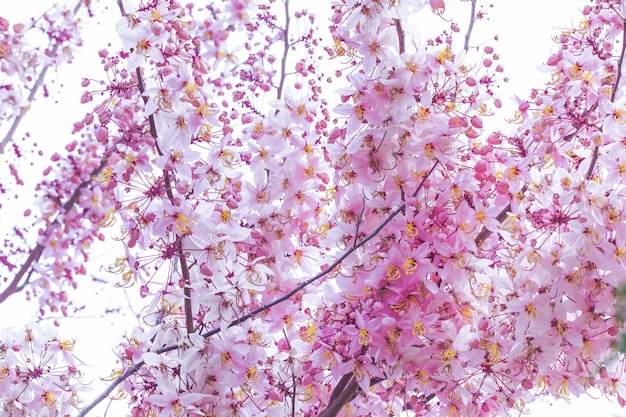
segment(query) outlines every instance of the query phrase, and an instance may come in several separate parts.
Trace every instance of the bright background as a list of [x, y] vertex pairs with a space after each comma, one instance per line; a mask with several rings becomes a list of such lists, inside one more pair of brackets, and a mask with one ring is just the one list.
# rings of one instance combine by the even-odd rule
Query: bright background
[[[531, 87], [541, 87], [549, 75], [536, 70], [558, 46], [550, 39], [559, 33], [559, 29], [578, 25], [580, 18], [579, 8], [587, 2], [580, 0], [501, 0], [492, 8], [485, 6], [489, 20], [476, 23], [472, 38], [476, 42], [498, 35], [499, 41], [485, 42], [495, 47], [510, 82], [501, 84], [500, 96], [509, 109], [513, 108], [509, 98], [515, 94], [525, 99]], [[98, 50], [118, 41], [113, 24], [120, 18], [115, 0], [93, 2], [99, 12], [106, 8], [100, 3], [108, 4], [108, 9], [96, 19], [85, 19], [83, 27], [84, 46], [78, 51], [74, 64], [64, 66], [57, 73], [49, 72], [47, 81], [56, 80], [50, 87], [52, 97], [36, 101], [15, 137], [17, 141], [27, 129], [38, 141], [48, 155], [68, 143], [73, 124], [90, 109], [79, 104], [81, 78], [86, 77], [99, 79], [104, 77], [97, 55]], [[93, 381], [93, 390], [82, 395], [87, 402], [103, 389], [99, 377], [108, 375], [116, 365], [116, 358], [113, 350], [122, 336], [138, 324], [138, 311], [131, 309], [135, 289], [125, 290], [108, 286], [91, 286], [84, 282], [75, 294], [85, 307], [78, 316], [61, 319], [60, 333], [65, 338], [77, 338], [75, 352], [77, 357], [90, 366], [86, 369], [86, 382]], [[541, 399], [529, 406], [531, 417], [551, 417], [555, 415], [582, 416], [626, 416], [626, 411], [605, 399], [584, 398], [566, 400]], [[21, 326], [31, 320], [38, 306], [25, 302], [23, 293], [11, 297], [0, 306], [0, 327]], [[50, 3], [39, 0], [21, 0], [14, 2], [3, 1], [0, 15], [14, 23], [38, 16], [50, 7]], [[12, 207], [13, 217], [5, 210], [0, 212], [0, 234], [33, 203], [30, 196], [26, 195]], [[106, 264], [123, 252], [112, 241], [96, 247], [92, 258], [95, 264]], [[90, 413], [92, 417], [122, 415], [127, 409], [121, 400], [114, 403], [107, 412], [107, 401]], [[447, 15], [467, 14], [470, 4], [449, 0]], [[111, 281], [115, 278], [96, 266], [90, 271]], [[33, 184], [40, 179], [38, 167], [24, 180]], [[75, 6], [75, 1], [61, 0], [57, 3]], [[512, 128], [503, 123], [499, 129], [505, 130]], [[323, 28], [325, 21], [319, 16], [318, 23]], [[43, 320], [44, 324], [52, 325], [52, 320]], [[324, 5], [332, 3], [328, 0], [319, 3]], [[291, 0], [294, 5], [302, 0]], [[109, 309], [117, 312], [106, 313]], [[55, 107], [56, 102], [63, 104]]]

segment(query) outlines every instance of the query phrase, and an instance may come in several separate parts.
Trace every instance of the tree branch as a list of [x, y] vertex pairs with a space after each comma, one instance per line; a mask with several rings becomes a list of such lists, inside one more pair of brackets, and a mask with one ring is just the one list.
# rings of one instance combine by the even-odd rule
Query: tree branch
[[339, 396], [344, 390], [348, 383], [354, 378], [354, 374], [351, 372], [346, 374], [339, 380], [337, 384], [333, 390], [329, 399], [329, 404], [330, 404], [336, 401]]
[[[291, 398], [292, 402], [291, 407], [291, 417], [296, 417], [296, 405], [297, 389], [296, 378], [295, 373], [291, 365], [292, 387]], [[287, 343], [288, 348], [290, 353], [290, 361], [292, 358], [291, 353], [292, 347], [289, 338], [285, 329], [283, 327], [283, 334]]]
[[42, 244], [37, 244], [36, 247], [31, 250], [29, 256], [9, 285], [0, 295], [0, 304], [4, 302], [8, 297], [18, 292], [18, 286], [23, 277], [30, 269], [33, 263], [38, 261], [43, 251], [44, 247]]
[[334, 401], [330, 402], [328, 406], [325, 410], [320, 413], [318, 417], [335, 417], [339, 412], [353, 397], [356, 393], [359, 387], [358, 383], [356, 379], [352, 378], [345, 388], [345, 389], [341, 391]]
[[[282, 302], [287, 300], [305, 288], [334, 270], [341, 262], [354, 252], [379, 234], [382, 229], [394, 218], [405, 209], [407, 203], [404, 203], [395, 210], [373, 231], [355, 245], [344, 251], [337, 259], [321, 272], [308, 279], [284, 295], [265, 305], [258, 308], [234, 321], [229, 324], [228, 328], [238, 325]], [[413, 198], [418, 194], [427, 179], [439, 164], [438, 159], [429, 171], [421, 181], [418, 187], [412, 195]], [[221, 328], [218, 328], [201, 335], [206, 338], [211, 337], [221, 332]], [[174, 350], [179, 346], [172, 346], [163, 349]]]
[[[191, 296], [189, 268], [182, 246], [182, 238], [177, 238], [176, 247], [178, 254], [178, 258], [181, 268], [181, 274], [185, 283], [183, 290], [184, 294], [184, 305], [186, 329], [188, 334], [194, 332], [193, 313], [191, 302]], [[155, 146], [160, 156], [164, 155], [158, 145], [158, 134], [153, 114], [149, 114], [148, 118], [150, 133], [155, 141]], [[175, 199], [172, 190], [170, 171], [167, 169], [163, 169], [165, 190], [169, 200], [173, 203]], [[144, 95], [145, 91], [145, 86], [140, 67], [136, 67], [136, 75], [138, 83], [138, 88], [144, 104], [147, 104], [149, 98]]]
[[81, 410], [77, 417], [84, 417], [96, 406], [105, 399], [106, 399], [111, 392], [121, 383], [129, 377], [138, 371], [146, 362], [142, 361], [135, 364], [129, 368], [121, 375], [115, 380], [94, 400]]
[[[356, 379], [352, 378], [345, 388], [335, 397], [334, 401], [330, 400], [327, 408], [318, 415], [318, 417], [335, 417], [344, 406], [355, 397], [360, 388]], [[384, 380], [384, 378], [377, 378], [379, 377], [370, 379], [370, 387], [375, 385]], [[354, 374], [348, 374], [352, 376]]]
[[[610, 101], [614, 102], [622, 75], [622, 69], [624, 57], [626, 53], [626, 29], [623, 33], [621, 54], [617, 66], [617, 71], [613, 89], [611, 94]], [[599, 154], [599, 146], [594, 145], [594, 148], [591, 162], [585, 176], [587, 180], [591, 179]], [[484, 227], [475, 239], [475, 243], [479, 245], [492, 233]], [[500, 223], [506, 219], [507, 214], [511, 209], [511, 204], [509, 203], [498, 215], [496, 218]], [[569, 141], [573, 139], [584, 126], [580, 126], [573, 132], [563, 137], [562, 140]], [[596, 102], [587, 110], [583, 113], [583, 117], [595, 111], [599, 104]], [[527, 188], [525, 185], [521, 190], [522, 194], [526, 192]], [[472, 0], [473, 6], [474, 7], [475, 0]]]
[[[0, 144], [0, 154], [3, 154], [7, 145], [12, 139], [16, 131], [24, 117], [28, 109], [23, 109], [20, 113], [14, 120], [8, 132]], [[33, 101], [37, 92], [43, 83], [45, 79], [48, 69], [53, 65], [52, 61], [43, 67], [33, 86], [30, 90], [27, 100], [28, 106]], [[50, 52], [50, 56], [56, 56], [59, 49], [63, 41], [57, 40]], [[83, 0], [79, 0], [73, 11], [74, 16], [83, 4]]]
[[475, 14], [476, 8], [476, 0], [471, 0], [471, 9], [470, 20], [467, 32], [466, 33], [464, 43], [464, 50], [468, 52], [471, 35], [475, 21], [476, 13]]
[[398, 39], [399, 52], [401, 56], [405, 51], [405, 33], [401, 25], [400, 19], [394, 18], [393, 21], [396, 27], [396, 30], [398, 38]]

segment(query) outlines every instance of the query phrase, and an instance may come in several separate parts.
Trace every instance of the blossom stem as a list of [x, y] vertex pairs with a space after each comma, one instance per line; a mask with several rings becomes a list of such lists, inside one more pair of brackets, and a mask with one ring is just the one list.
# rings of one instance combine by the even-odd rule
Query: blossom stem
[[471, 0], [471, 9], [470, 20], [467, 32], [466, 33], [464, 43], [464, 50], [468, 52], [471, 35], [475, 21], [476, 13], [475, 14], [476, 8], [476, 0]]
[[399, 19], [395, 18], [393, 20], [396, 27], [397, 34], [398, 36], [399, 54], [402, 55], [405, 51], [405, 33], [401, 25], [401, 21]]
[[[231, 322], [226, 328], [230, 328], [245, 322], [268, 309], [289, 299], [303, 289], [331, 272], [346, 258], [366, 243], [379, 234], [381, 230], [406, 208], [406, 203], [404, 203], [395, 210], [372, 232], [357, 244], [349, 248], [341, 255], [329, 266], [319, 273], [304, 282], [289, 292], [273, 301], [260, 307], [249, 313]], [[142, 361], [135, 364], [112, 382], [110, 386], [79, 413], [78, 417], [83, 417], [99, 403], [105, 399], [112, 392], [114, 388], [139, 370], [143, 366], [144, 362]], [[349, 385], [345, 389], [341, 391], [341, 402], [345, 398], [347, 398], [346, 402], [350, 400], [356, 391], [348, 382], [350, 377], [343, 376], [340, 382], [347, 378], [345, 383]], [[439, 164], [437, 159], [430, 170], [426, 173], [418, 186], [411, 196], [416, 197], [419, 192], [423, 187], [426, 181], [434, 171]], [[156, 350], [153, 352], [160, 354], [180, 349], [180, 345], [169, 345]], [[200, 335], [206, 339], [222, 332], [222, 326]], [[332, 416], [337, 414], [332, 414], [326, 413], [325, 416]], [[373, 381], [380, 382], [380, 379], [371, 379]], [[358, 387], [357, 381], [352, 381]]]

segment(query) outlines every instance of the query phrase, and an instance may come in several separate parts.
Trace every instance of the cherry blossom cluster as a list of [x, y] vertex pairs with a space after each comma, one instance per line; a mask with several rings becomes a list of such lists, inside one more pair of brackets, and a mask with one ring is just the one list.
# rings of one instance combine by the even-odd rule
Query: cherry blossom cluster
[[69, 415], [76, 413], [81, 401], [78, 393], [84, 390], [78, 360], [73, 356], [74, 340], [59, 340], [44, 328], [39, 326], [30, 326], [20, 331], [5, 329], [0, 337], [0, 409], [4, 415], [29, 417], [59, 415]]
[[[30, 102], [35, 98], [34, 94], [42, 82], [39, 77], [50, 65], [55, 67], [72, 62], [74, 50], [82, 44], [78, 20], [75, 15], [78, 8], [74, 11], [68, 10], [61, 7], [53, 7], [44, 14], [28, 23], [12, 23], [4, 18], [0, 18], [0, 73], [2, 77], [0, 81], [0, 122], [9, 126], [11, 121], [28, 110]], [[3, 152], [7, 143], [3, 140], [0, 148]], [[3, 135], [7, 133], [7, 129], [2, 129]], [[48, 92], [44, 89], [44, 95]]]
[[[585, 9], [582, 27], [560, 35], [561, 50], [547, 61], [553, 78], [545, 89], [531, 92], [531, 101], [520, 102], [517, 131], [508, 136], [499, 132], [479, 135], [483, 116], [490, 111], [490, 90], [483, 83], [494, 74], [473, 75], [467, 56], [462, 62], [447, 43], [418, 53], [422, 62], [396, 54], [404, 49], [398, 18], [381, 2], [364, 2], [338, 10], [347, 27], [335, 31], [342, 47], [361, 60], [363, 71], [351, 77], [353, 87], [339, 111], [350, 116], [345, 135], [349, 140], [336, 158], [344, 162], [340, 169], [347, 211], [337, 216], [344, 224], [335, 240], [347, 246], [367, 237], [398, 207], [402, 208], [378, 235], [342, 265], [336, 296], [329, 298], [316, 323], [315, 363], [320, 370], [344, 363], [346, 383], [335, 387], [331, 399], [360, 393], [348, 406], [352, 415], [366, 415], [374, 407], [403, 409], [408, 402], [416, 414], [425, 411], [450, 415], [488, 415], [510, 408], [521, 409], [535, 394], [548, 392], [557, 397], [577, 396], [593, 385], [620, 399], [624, 391], [619, 382], [623, 363], [604, 364], [614, 348], [614, 338], [621, 326], [614, 293], [622, 286], [623, 251], [620, 235], [623, 193], [619, 174], [621, 134], [619, 87], [622, 46], [618, 42], [624, 19], [619, 2], [600, 2]], [[402, 85], [394, 78], [402, 73]], [[606, 175], [613, 179], [603, 186]]]
[[[42, 313], [48, 310], [67, 314], [67, 307], [71, 302], [66, 291], [70, 287], [75, 287], [74, 275], [84, 275], [90, 241], [104, 236], [98, 231], [99, 224], [105, 217], [106, 201], [99, 201], [97, 186], [87, 188], [92, 176], [102, 164], [102, 150], [92, 138], [66, 143], [65, 150], [56, 152], [50, 158], [52, 163], [40, 173], [45, 179], [34, 189], [39, 201], [35, 206], [42, 210], [28, 208], [23, 213], [24, 221], [18, 223], [5, 239], [3, 255], [0, 259], [5, 286], [0, 289], [0, 300], [26, 288], [29, 297], [38, 297]], [[11, 24], [4, 17], [0, 22], [2, 35], [0, 64], [3, 80], [0, 116], [3, 138], [0, 144], [0, 153], [4, 153], [10, 144], [12, 152], [5, 154], [7, 164], [2, 169], [3, 178], [0, 187], [2, 195], [8, 199], [20, 199], [28, 175], [25, 171], [33, 169], [45, 154], [27, 131], [20, 142], [13, 138], [19, 126], [42, 85], [44, 95], [49, 95], [44, 79], [49, 68], [58, 68], [72, 62], [74, 50], [82, 44], [79, 32], [79, 19], [76, 15], [82, 2], [72, 11], [55, 6], [27, 25], [21, 23]], [[5, 211], [11, 208], [9, 203], [0, 205]]]
[[[56, 155], [39, 188], [42, 210], [36, 250], [21, 255], [32, 259], [32, 291], [49, 309], [65, 308], [63, 285], [77, 283], [92, 240], [103, 238], [101, 227], [116, 226], [125, 251], [110, 268], [122, 286], [134, 286], [145, 300], [143, 325], [127, 336], [119, 355], [121, 369], [113, 384], [130, 403], [132, 415], [366, 416], [401, 415], [487, 416], [523, 410], [529, 401], [544, 393], [566, 398], [594, 387], [624, 403], [623, 361], [615, 360], [616, 338], [623, 329], [621, 292], [626, 258], [623, 195], [625, 115], [622, 74], [624, 11], [619, 1], [596, 0], [582, 10], [582, 24], [557, 36], [558, 51], [546, 62], [547, 83], [519, 101], [508, 132], [488, 131], [488, 123], [502, 105], [496, 91], [504, 76], [494, 41], [476, 48], [469, 35], [462, 39], [461, 24], [447, 18], [445, 1], [346, 0], [333, 2], [328, 38], [317, 33], [317, 18], [291, 1], [227, 0], [200, 7], [171, 0], [151, 0], [130, 11], [120, 1], [122, 51], [99, 50], [107, 81], [84, 78], [82, 102], [92, 108], [74, 127], [82, 138], [67, 146], [68, 156]], [[71, 404], [72, 385], [57, 384], [54, 393], [38, 375], [23, 392], [44, 405]], [[449, 23], [445, 31], [421, 39], [415, 30], [426, 14]], [[486, 16], [469, 2], [457, 2], [471, 17], [470, 27]], [[32, 346], [40, 352], [51, 352], [51, 342]]]

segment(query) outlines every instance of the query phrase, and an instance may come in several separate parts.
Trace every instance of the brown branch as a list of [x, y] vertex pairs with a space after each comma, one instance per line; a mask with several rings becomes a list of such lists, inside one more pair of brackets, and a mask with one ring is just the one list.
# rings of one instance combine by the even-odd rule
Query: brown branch
[[[488, 229], [483, 227], [483, 228], [477, 236], [474, 241], [478, 247], [492, 232]], [[506, 218], [508, 213], [511, 209], [511, 204], [510, 201], [501, 212], [496, 216], [496, 220], [501, 224]]]
[[[24, 117], [28, 109], [23, 109], [20, 113], [14, 120], [8, 132], [0, 144], [0, 154], [3, 154], [7, 145], [12, 139], [16, 131]], [[28, 106], [33, 101], [37, 92], [43, 83], [45, 79], [48, 69], [53, 65], [52, 61], [43, 67], [33, 86], [30, 90], [27, 100]], [[50, 56], [55, 57], [63, 41], [57, 41], [54, 45], [50, 52]], [[83, 0], [79, 0], [73, 11], [74, 16], [83, 4]]]
[[[334, 400], [329, 401], [327, 408], [320, 413], [317, 417], [335, 417], [343, 407], [355, 397], [360, 388], [356, 379], [352, 378], [345, 388], [336, 396]], [[377, 378], [371, 378], [370, 387], [375, 385], [384, 380], [383, 378]]]
[[181, 266], [181, 274], [186, 285], [183, 290], [184, 294], [184, 307], [186, 322], [187, 334], [192, 333], [196, 330], [193, 321], [193, 311], [191, 301], [191, 290], [189, 286], [191, 282], [188, 264], [183, 250], [182, 243], [182, 239], [179, 239], [177, 243], [177, 248], [180, 266]]
[[294, 372], [292, 370], [292, 417], [296, 417], [296, 398], [297, 390], [296, 377]]
[[[176, 243], [176, 247], [179, 263], [181, 267], [181, 274], [185, 283], [185, 287], [183, 288], [184, 300], [185, 323], [188, 334], [195, 331], [193, 320], [193, 311], [191, 303], [191, 296], [189, 268], [182, 245], [182, 239], [178, 239]], [[156, 149], [161, 157], [163, 154], [158, 144], [158, 134], [153, 114], [148, 115], [149, 131], [154, 140]], [[136, 75], [138, 86], [144, 105], [148, 103], [148, 98], [144, 94], [146, 89], [141, 70], [141, 67], [136, 67]], [[165, 190], [169, 200], [173, 203], [174, 199], [169, 170], [163, 169]], [[117, 0], [118, 7], [122, 16], [128, 17], [123, 4], [123, 0]]]
[[84, 417], [96, 406], [105, 399], [106, 399], [111, 392], [120, 384], [129, 377], [138, 371], [145, 363], [144, 361], [140, 361], [129, 368], [108, 386], [103, 391], [97, 398], [83, 408], [77, 416], [78, 417]]
[[[584, 123], [580, 123], [578, 127], [576, 128], [575, 128], [574, 132], [568, 134], [562, 137], [561, 140], [567, 142], [571, 141], [586, 125]], [[598, 101], [596, 101], [590, 108], [584, 111], [580, 117], [580, 119], [584, 119], [586, 118], [597, 109], [598, 105]]]
[[31, 250], [29, 256], [9, 285], [0, 295], [0, 304], [4, 302], [8, 297], [18, 292], [18, 286], [23, 277], [30, 269], [33, 263], [38, 261], [43, 251], [44, 247], [42, 244], [37, 244], [37, 246]]
[[127, 13], [126, 12], [123, 4], [123, 0], [117, 0], [118, 7], [120, 10], [120, 12], [123, 17], [127, 17]]
[[[373, 231], [355, 245], [344, 251], [337, 259], [321, 272], [308, 279], [284, 295], [267, 304], [260, 307], [234, 321], [229, 324], [228, 328], [238, 325], [265, 311], [274, 306], [287, 300], [314, 282], [325, 276], [335, 269], [346, 258], [379, 234], [382, 229], [394, 218], [405, 209], [407, 203], [404, 203], [395, 210]], [[426, 181], [438, 165], [438, 159], [430, 170], [422, 180], [412, 196], [415, 197], [421, 189]], [[221, 328], [218, 328], [201, 335], [205, 338], [211, 337], [221, 332]], [[162, 349], [174, 350], [178, 346], [170, 346]]]
[[[296, 407], [297, 389], [296, 378], [295, 373], [291, 365], [292, 387], [291, 397], [292, 402], [291, 409], [291, 417], [296, 417]], [[285, 329], [283, 327], [283, 334], [287, 343], [288, 350], [291, 352], [292, 348], [289, 338]], [[290, 354], [290, 360], [294, 358]]]
[[[614, 87], [610, 100], [610, 101], [614, 101], [617, 89], [622, 72], [621, 69], [624, 56], [624, 51], [623, 49], [618, 66], [618, 70]], [[585, 176], [588, 181], [590, 179], [596, 162], [598, 157], [599, 147], [595, 145], [591, 163]], [[586, 124], [581, 123], [574, 131], [562, 137], [560, 140], [567, 142], [571, 141], [583, 128]], [[485, 228], [484, 227], [476, 237], [475, 240], [476, 245], [480, 245], [492, 232]], [[496, 218], [501, 224], [506, 218], [508, 213], [511, 209], [511, 205], [509, 202], [506, 207], [500, 212]], [[596, 110], [598, 106], [598, 102], [596, 102], [588, 109], [584, 111], [581, 117], [583, 119]], [[521, 190], [522, 194], [526, 192], [527, 188], [525, 185]], [[624, 31], [624, 42], [626, 42], [626, 31]]]
[[[181, 274], [186, 285], [183, 289], [184, 297], [184, 305], [186, 329], [188, 334], [194, 332], [193, 313], [191, 302], [191, 290], [189, 286], [191, 282], [189, 272], [189, 268], [182, 245], [182, 239], [178, 239], [176, 243], [176, 248], [180, 266], [181, 266]], [[158, 144], [158, 134], [153, 114], [148, 115], [149, 130], [151, 135], [154, 138], [156, 150], [161, 157], [163, 154]], [[144, 105], [148, 103], [148, 98], [144, 94], [146, 90], [141, 69], [141, 67], [136, 67], [136, 73], [137, 83]], [[169, 200], [173, 203], [174, 199], [169, 170], [163, 169], [164, 177], [165, 190]], [[122, 17], [127, 17], [122, 0], [117, 1]]]
[[[479, 246], [491, 234], [490, 230], [483, 228], [476, 237], [475, 240], [476, 245]], [[585, 124], [582, 124], [574, 130], [574, 131], [562, 137], [560, 140], [567, 142], [571, 141], [583, 128]], [[587, 180], [590, 179], [594, 166], [598, 156], [598, 147], [595, 146], [591, 164], [586, 175]], [[496, 220], [501, 223], [506, 219], [507, 213], [511, 211], [511, 205], [509, 202], [505, 208], [496, 216]], [[594, 112], [598, 108], [598, 103], [596, 102], [582, 114], [581, 118], [586, 118], [589, 114]], [[617, 81], [610, 100], [613, 101], [617, 87]], [[621, 61], [623, 57], [623, 53], [620, 62], [620, 69], [618, 69], [618, 81], [621, 74]], [[527, 190], [527, 186], [523, 186], [520, 192], [524, 194]]]
[[399, 52], [401, 56], [405, 51], [405, 33], [401, 25], [401, 23], [399, 19], [394, 18], [393, 20], [396, 27], [396, 31], [398, 36], [398, 40]]
[[326, 409], [321, 412], [317, 417], [335, 417], [344, 406], [353, 398], [357, 391], [359, 387], [358, 383], [356, 379], [352, 378], [345, 388], [340, 393], [333, 402], [330, 402]]
[[[404, 203], [395, 210], [372, 232], [356, 245], [349, 248], [341, 255], [328, 267], [316, 275], [310, 278], [283, 296], [231, 322], [226, 328], [230, 328], [245, 322], [259, 314], [280, 303], [287, 300], [306, 287], [328, 274], [338, 266], [342, 261], [359, 248], [372, 239], [394, 218], [405, 209], [407, 203]], [[145, 362], [141, 362], [134, 365], [117, 378], [105, 391], [89, 404], [87, 411], [91, 410], [95, 406], [106, 398], [108, 394], [112, 392], [113, 388], [138, 371]], [[415, 198], [422, 188], [427, 178], [432, 174], [439, 163], [438, 159], [421, 181], [419, 185], [412, 195]], [[169, 352], [180, 348], [180, 345], [170, 345], [153, 351], [158, 354]], [[220, 327], [200, 335], [204, 338], [208, 338], [220, 333], [223, 329]], [[87, 413], [83, 411], [76, 417], [84, 417]]]
[[[30, 252], [28, 257], [9, 285], [0, 295], [0, 304], [4, 302], [8, 297], [15, 293], [20, 289], [24, 288], [25, 282], [21, 286], [20, 283], [24, 276], [31, 268], [34, 263], [38, 261], [42, 253], [45, 248], [44, 244], [38, 243]], [[81, 190], [91, 183], [93, 177], [101, 171], [107, 162], [107, 158], [104, 156], [99, 166], [91, 172], [89, 179], [82, 182], [76, 188], [70, 197], [62, 207], [63, 213], [67, 213], [73, 206], [81, 195]], [[47, 238], [53, 226], [59, 224], [59, 216], [55, 220], [48, 225], [45, 234]]]
[[[475, 240], [476, 245], [478, 246], [483, 243], [486, 238], [491, 235], [492, 232], [484, 227], [483, 228], [476, 237]], [[496, 217], [496, 219], [500, 224], [506, 219], [508, 214], [511, 210], [511, 203], [509, 202], [500, 212]], [[527, 187], [525, 184], [520, 191], [521, 194], [526, 193]]]
[[339, 396], [344, 390], [349, 382], [354, 378], [354, 374], [351, 372], [346, 374], [339, 380], [337, 384], [333, 390], [329, 399], [329, 404], [330, 404], [336, 401]]

